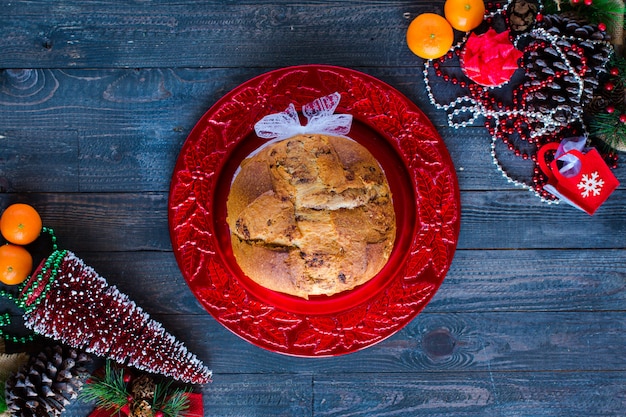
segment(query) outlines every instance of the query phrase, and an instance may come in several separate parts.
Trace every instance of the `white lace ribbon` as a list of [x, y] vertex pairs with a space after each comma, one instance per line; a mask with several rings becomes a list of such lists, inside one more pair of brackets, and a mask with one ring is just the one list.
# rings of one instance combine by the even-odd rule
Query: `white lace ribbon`
[[306, 125], [301, 125], [298, 114], [293, 104], [290, 104], [285, 111], [278, 113], [267, 115], [255, 124], [255, 131], [258, 136], [265, 139], [285, 139], [300, 134], [315, 133], [324, 134], [328, 134], [336, 136], [344, 136], [348, 134], [350, 130], [352, 121], [352, 115], [346, 114], [334, 114], [341, 98], [340, 93], [336, 92], [331, 94], [317, 99], [310, 103], [305, 104], [302, 108], [302, 112], [307, 119]]

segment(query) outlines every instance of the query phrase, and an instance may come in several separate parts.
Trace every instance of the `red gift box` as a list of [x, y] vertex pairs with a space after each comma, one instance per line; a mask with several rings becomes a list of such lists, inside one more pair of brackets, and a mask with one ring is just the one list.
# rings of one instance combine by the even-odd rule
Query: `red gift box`
[[[560, 143], [550, 143], [539, 149], [538, 154], [539, 166], [548, 177], [548, 182], [544, 187], [547, 191], [573, 206], [593, 215], [600, 206], [618, 186], [619, 182], [595, 148], [591, 148], [584, 153], [577, 149], [571, 149], [563, 152], [561, 147], [561, 155], [557, 154], [553, 161], [548, 166], [545, 156], [548, 151], [558, 151]], [[559, 168], [559, 161], [565, 165]]]

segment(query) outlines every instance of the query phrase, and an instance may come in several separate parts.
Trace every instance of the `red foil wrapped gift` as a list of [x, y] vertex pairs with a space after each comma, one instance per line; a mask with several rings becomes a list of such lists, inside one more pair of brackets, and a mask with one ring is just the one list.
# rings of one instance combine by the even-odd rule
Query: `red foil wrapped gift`
[[519, 59], [523, 56], [522, 52], [514, 47], [509, 38], [509, 31], [498, 33], [491, 27], [487, 32], [479, 35], [472, 32], [467, 41], [461, 54], [461, 67], [465, 75], [473, 81], [478, 84], [489, 87], [496, 87], [508, 82], [519, 67]]
[[[565, 138], [560, 144], [555, 142], [542, 146], [538, 152], [538, 162], [541, 169], [548, 177], [548, 182], [543, 188], [571, 205], [592, 215], [618, 186], [619, 182], [595, 148], [584, 150], [585, 138], [580, 138]], [[546, 153], [550, 151], [556, 151], [555, 156], [550, 164], [546, 163]]]

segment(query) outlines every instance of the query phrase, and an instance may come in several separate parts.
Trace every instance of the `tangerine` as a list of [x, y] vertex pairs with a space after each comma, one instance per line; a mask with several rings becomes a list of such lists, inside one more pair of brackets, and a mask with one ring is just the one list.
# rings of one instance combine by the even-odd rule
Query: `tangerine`
[[14, 285], [22, 283], [28, 276], [31, 272], [33, 264], [32, 256], [30, 254], [24, 247], [11, 244], [6, 244], [0, 247], [0, 282], [9, 285]]
[[449, 22], [443, 17], [437, 14], [431, 13], [424, 13], [417, 16], [410, 24], [407, 30], [407, 44], [410, 50], [419, 57], [426, 59], [436, 59], [446, 54], [451, 47], [454, 39], [453, 29]]
[[23, 203], [17, 203], [11, 205], [5, 210], [0, 218], [0, 231], [3, 237], [9, 242], [20, 245], [25, 245], [31, 243], [40, 235], [42, 228], [42, 221], [40, 216], [36, 210], [31, 206]]
[[444, 7], [444, 11], [445, 17], [454, 29], [467, 32], [479, 26], [484, 19], [485, 7], [483, 0], [446, 0]]

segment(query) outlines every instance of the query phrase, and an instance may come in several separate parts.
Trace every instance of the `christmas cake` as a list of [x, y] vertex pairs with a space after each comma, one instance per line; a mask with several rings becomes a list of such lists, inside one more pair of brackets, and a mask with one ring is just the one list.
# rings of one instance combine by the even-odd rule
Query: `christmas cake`
[[381, 270], [388, 260], [393, 247], [396, 231], [395, 215], [390, 188], [383, 170], [368, 150], [349, 138], [316, 134], [304, 134], [267, 145], [243, 161], [232, 183], [227, 203], [227, 221], [230, 228], [233, 253], [242, 271], [252, 280], [269, 289], [304, 298], [315, 295], [330, 295], [351, 289], [369, 280]]

